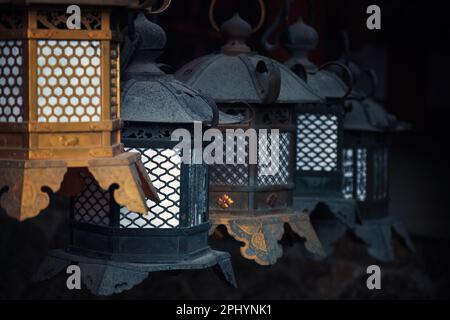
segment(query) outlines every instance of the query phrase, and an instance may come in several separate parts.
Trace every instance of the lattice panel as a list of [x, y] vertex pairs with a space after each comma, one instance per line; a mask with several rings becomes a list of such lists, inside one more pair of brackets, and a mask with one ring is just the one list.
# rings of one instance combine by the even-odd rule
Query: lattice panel
[[37, 40], [37, 86], [38, 122], [95, 122], [101, 120], [101, 52], [100, 41]]
[[262, 164], [266, 168], [271, 166], [271, 155], [273, 158], [274, 144], [276, 141], [271, 133], [268, 133], [268, 138], [266, 142], [260, 138], [258, 140], [258, 163], [257, 184], [261, 186], [276, 185], [281, 185], [289, 183], [289, 164], [290, 142], [290, 133], [279, 133], [279, 167], [274, 174], [265, 175], [261, 168]]
[[353, 164], [354, 158], [353, 153], [354, 155], [353, 149], [344, 149], [343, 152], [343, 163], [342, 161], [343, 169], [343, 188], [342, 192], [345, 199], [349, 199], [353, 198], [354, 186], [353, 182], [354, 176], [354, 168]]
[[[224, 137], [224, 164], [215, 164], [210, 166], [210, 184], [215, 185], [232, 185], [237, 186], [248, 185], [249, 181], [249, 142], [248, 138], [242, 137], [238, 137], [234, 140], [234, 144], [227, 143]], [[226, 159], [227, 155], [233, 155], [233, 164], [227, 164]]]
[[104, 191], [91, 176], [85, 174], [81, 174], [86, 186], [86, 188], [75, 198], [74, 205], [73, 219], [77, 222], [91, 224], [101, 226], [108, 226], [110, 223], [110, 217], [109, 219], [110, 209], [111, 193], [108, 191]]
[[338, 116], [331, 114], [311, 114], [305, 113], [297, 115], [297, 152], [296, 169], [299, 171], [324, 171], [328, 172], [337, 170], [338, 154]]
[[367, 149], [357, 149], [356, 152], [356, 199], [360, 201], [365, 201], [367, 194]]
[[190, 196], [189, 203], [192, 208], [188, 218], [188, 225], [192, 227], [204, 223], [208, 218], [208, 192], [207, 175], [208, 169], [206, 165], [189, 165], [189, 178], [190, 190], [189, 192]]
[[383, 200], [387, 198], [388, 186], [388, 153], [387, 149], [379, 149], [374, 151], [373, 157], [374, 171], [373, 176], [374, 188], [374, 192], [373, 196], [374, 200]]
[[125, 207], [121, 207], [120, 224], [121, 228], [175, 228], [179, 225], [180, 219], [180, 198], [181, 158], [174, 150], [168, 149], [160, 149], [126, 148], [126, 151], [137, 152], [141, 154], [143, 162], [151, 179], [153, 184], [158, 191], [160, 202], [157, 204], [151, 200], [147, 199], [147, 204], [149, 208], [148, 216], [144, 216], [130, 211]]
[[23, 44], [22, 40], [10, 40], [6, 41], [0, 40], [0, 122], [17, 123], [23, 122], [23, 105], [24, 101], [23, 94], [23, 84], [24, 80], [23, 75]]

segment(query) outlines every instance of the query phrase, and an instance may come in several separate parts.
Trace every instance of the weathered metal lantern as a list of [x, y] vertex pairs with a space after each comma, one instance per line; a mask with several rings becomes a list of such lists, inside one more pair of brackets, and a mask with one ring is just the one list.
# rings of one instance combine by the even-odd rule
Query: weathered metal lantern
[[[284, 38], [286, 42], [285, 46], [291, 50], [292, 57], [284, 64], [304, 78], [307, 83], [319, 96], [323, 97], [323, 102], [309, 105], [296, 107], [297, 142], [296, 163], [296, 206], [312, 213], [319, 203], [325, 203], [333, 213], [343, 213], [347, 219], [354, 219], [353, 203], [345, 200], [342, 196], [342, 163], [344, 103], [351, 90], [352, 76], [347, 67], [337, 62], [329, 62], [319, 68], [308, 59], [309, 52], [317, 46], [318, 40], [318, 34], [314, 28], [304, 23], [301, 17], [296, 23], [288, 27]], [[348, 84], [344, 83], [334, 72], [326, 71], [327, 67], [340, 67], [347, 76]]]
[[[356, 202], [357, 215], [362, 224], [355, 229], [357, 235], [370, 245], [369, 253], [378, 259], [384, 261], [390, 261], [394, 259], [394, 251], [392, 247], [392, 230], [402, 238], [409, 249], [415, 251], [414, 246], [408, 234], [401, 221], [389, 214], [389, 155], [390, 135], [401, 130], [407, 129], [407, 125], [398, 121], [394, 115], [387, 113], [383, 106], [370, 97], [362, 100], [353, 100], [348, 102], [351, 110], [345, 117], [344, 124], [345, 132], [342, 168], [343, 174], [343, 186], [342, 192], [345, 198], [352, 199]], [[358, 67], [354, 64], [352, 69], [358, 69], [357, 74], [361, 74]]]
[[[316, 47], [318, 40], [318, 33], [300, 18], [296, 23], [286, 28], [283, 34], [284, 45], [291, 50], [292, 56], [285, 64], [302, 77], [321, 96], [325, 98], [325, 103], [312, 105], [307, 109], [297, 107], [297, 184], [295, 204], [298, 209], [306, 210], [311, 213], [311, 219], [327, 254], [332, 253], [334, 243], [349, 230], [364, 241], [368, 246], [368, 252], [380, 260], [391, 260], [393, 256], [390, 239], [390, 224], [402, 235], [407, 237], [406, 233], [399, 222], [391, 219], [371, 220], [363, 219], [363, 212], [368, 206], [372, 210], [387, 209], [387, 203], [381, 200], [364, 202], [369, 191], [366, 187], [368, 175], [367, 160], [369, 146], [373, 146], [377, 164], [370, 168], [370, 172], [380, 193], [388, 194], [386, 188], [381, 186], [387, 183], [385, 174], [387, 169], [387, 163], [381, 163], [385, 160], [386, 142], [380, 135], [377, 140], [366, 136], [362, 142], [354, 137], [356, 131], [347, 131], [344, 136], [344, 116], [346, 129], [351, 128], [372, 131], [376, 128], [367, 124], [371, 113], [360, 106], [371, 100], [365, 98], [361, 83], [365, 75], [372, 75], [361, 70], [347, 60], [328, 63], [318, 69], [308, 58], [309, 52]], [[382, 126], [386, 129], [392, 121], [390, 116], [375, 106], [372, 111]], [[289, 13], [289, 0], [287, 0], [279, 15], [280, 20]], [[367, 145], [358, 147], [355, 143], [367, 143], [368, 139], [372, 142]], [[340, 78], [347, 78], [349, 85], [343, 83]], [[273, 48], [266, 40], [265, 44], [268, 49]], [[346, 114], [353, 106], [358, 106], [352, 112]], [[360, 138], [361, 131], [357, 133]], [[328, 72], [324, 67], [329, 67]]]
[[[124, 71], [121, 104], [125, 126], [122, 135], [126, 150], [140, 153], [148, 173], [158, 192], [160, 200], [157, 204], [151, 199], [146, 199], [149, 210], [146, 216], [139, 215], [125, 206], [118, 206], [113, 200], [109, 191], [105, 192], [88, 176], [83, 176], [87, 186], [81, 194], [74, 199], [72, 209], [73, 233], [71, 246], [65, 251], [53, 251], [47, 259], [46, 270], [41, 270], [41, 274], [46, 274], [51, 266], [68, 264], [72, 261], [78, 261], [87, 278], [86, 285], [95, 294], [107, 295], [128, 289], [144, 280], [150, 272], [166, 270], [201, 269], [215, 266], [232, 286], [236, 285], [229, 254], [212, 250], [208, 244], [208, 231], [210, 227], [208, 216], [208, 168], [206, 164], [182, 163], [183, 154], [174, 147], [180, 142], [170, 139], [174, 130], [185, 129], [194, 137], [194, 122], [198, 122], [203, 129], [213, 126], [218, 122], [219, 113], [214, 101], [200, 94], [161, 71], [154, 61], [161, 53], [166, 41], [165, 32], [157, 25], [149, 21], [141, 12], [133, 23], [131, 38], [138, 43], [135, 51], [130, 47], [124, 47], [124, 53], [133, 57]], [[221, 121], [236, 122], [236, 117], [221, 114]], [[190, 155], [193, 159], [196, 153], [203, 150], [194, 148], [194, 138]]]
[[[252, 148], [249, 136], [236, 138], [232, 144], [227, 144], [224, 156], [233, 154], [234, 163], [215, 164], [211, 166], [209, 205], [211, 214], [212, 232], [220, 225], [224, 225], [231, 236], [245, 244], [241, 249], [241, 255], [262, 265], [273, 265], [282, 254], [282, 248], [278, 242], [283, 236], [285, 223], [289, 223], [292, 229], [300, 236], [306, 238], [305, 247], [314, 254], [321, 254], [321, 246], [307, 216], [293, 210], [295, 137], [294, 107], [300, 103], [314, 103], [322, 100], [298, 77], [286, 67], [269, 58], [253, 53], [244, 41], [252, 34], [252, 27], [236, 14], [232, 18], [223, 24], [220, 30], [227, 40], [220, 53], [206, 56], [195, 60], [182, 68], [176, 73], [176, 77], [202, 92], [212, 96], [218, 104], [220, 110], [233, 115], [239, 114], [246, 120], [238, 125], [219, 125], [224, 134], [224, 141], [229, 139], [227, 131], [234, 129], [250, 130], [255, 129], [259, 134], [263, 128], [268, 130], [267, 139], [258, 138], [256, 145]], [[263, 174], [263, 163], [268, 163], [276, 144], [275, 136], [271, 129], [279, 129], [279, 166], [276, 173], [267, 175]], [[257, 164], [251, 164], [250, 159], [252, 150], [257, 160]], [[216, 25], [212, 17], [212, 26]]]
[[[345, 199], [342, 195], [342, 155], [344, 134], [343, 129], [343, 119], [345, 111], [344, 103], [350, 93], [353, 80], [350, 70], [343, 64], [339, 62], [329, 62], [319, 67], [309, 60], [309, 53], [316, 48], [319, 40], [318, 34], [314, 28], [306, 24], [301, 17], [293, 25], [287, 25], [292, 0], [285, 0], [276, 19], [263, 36], [262, 42], [267, 51], [273, 51], [281, 44], [289, 50], [291, 57], [284, 64], [305, 81], [322, 100], [308, 105], [299, 105], [295, 110], [296, 136], [296, 170], [295, 179], [296, 185], [294, 201], [295, 208], [309, 213], [312, 222], [327, 255], [332, 252], [332, 244], [344, 234], [348, 228], [348, 224], [356, 222], [355, 208], [354, 201]], [[277, 41], [275, 45], [271, 44], [268, 39], [277, 29], [281, 29], [277, 36]], [[334, 72], [337, 67], [342, 74], [342, 78]]]
[[398, 122], [394, 116], [386, 112], [382, 106], [370, 98], [361, 101], [357, 100], [349, 102], [352, 110], [346, 115], [344, 124], [345, 130], [345, 148], [343, 152], [343, 188], [342, 190], [344, 197], [356, 200], [358, 204], [360, 215], [363, 220], [367, 219], [384, 217], [388, 215], [388, 151], [389, 133], [396, 131], [398, 127]]
[[[120, 187], [113, 194], [116, 202], [140, 213], [147, 212], [145, 196], [156, 200], [156, 194], [137, 154], [123, 152], [120, 136], [121, 121], [119, 111], [119, 38], [117, 22], [112, 17], [117, 7], [137, 6], [139, 1], [91, 1], [92, 6], [82, 6], [86, 1], [45, 1], [46, 5], [39, 5], [37, 1], [29, 0], [18, 3], [14, 1], [3, 1], [0, 5], [0, 178], [1, 206], [10, 216], [20, 220], [34, 217], [49, 204], [49, 196], [41, 189], [46, 186], [54, 192], [59, 191], [67, 195], [78, 193], [85, 185], [75, 176], [83, 168], [106, 190], [115, 183]], [[81, 6], [79, 29], [68, 29], [66, 7], [73, 4]]]

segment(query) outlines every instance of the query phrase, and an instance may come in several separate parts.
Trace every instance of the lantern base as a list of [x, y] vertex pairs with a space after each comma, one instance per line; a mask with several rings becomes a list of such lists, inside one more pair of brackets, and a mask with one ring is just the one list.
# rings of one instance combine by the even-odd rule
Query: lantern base
[[76, 263], [80, 268], [82, 282], [92, 294], [106, 296], [119, 293], [130, 289], [144, 281], [151, 272], [181, 270], [191, 270], [204, 269], [213, 267], [232, 287], [237, 287], [233, 269], [231, 262], [230, 255], [225, 252], [210, 250], [202, 255], [192, 259], [185, 260], [181, 260], [171, 263], [128, 263], [88, 257], [69, 253], [63, 250], [54, 250], [49, 253], [37, 272], [34, 276], [34, 281], [42, 281], [50, 279], [72, 264]]
[[[415, 251], [414, 246], [406, 230], [401, 221], [391, 216], [387, 216], [375, 219], [361, 219], [357, 202], [351, 199], [333, 198], [294, 197], [294, 207], [299, 210], [302, 209], [310, 214], [311, 222], [317, 232], [318, 236], [324, 247], [325, 256], [330, 256], [333, 252], [333, 244], [339, 240], [348, 232], [352, 233], [366, 244], [368, 254], [380, 261], [386, 262], [394, 260], [395, 256], [392, 246], [392, 230], [401, 237], [409, 250]], [[324, 257], [310, 256], [315, 259]]]
[[322, 256], [324, 253], [321, 244], [309, 219], [308, 215], [298, 212], [291, 212], [293, 213], [258, 215], [243, 215], [221, 214], [214, 214], [210, 215], [210, 221], [212, 226], [210, 230], [210, 234], [214, 233], [215, 229], [220, 225], [224, 225], [227, 229], [228, 233], [236, 240], [244, 243], [240, 250], [243, 257], [250, 260], [254, 260], [258, 264], [266, 266], [275, 264], [278, 259], [282, 256], [283, 252], [282, 246], [278, 242], [283, 237], [284, 231], [284, 224], [287, 223], [296, 234], [305, 239], [305, 248], [314, 255]]
[[164, 264], [177, 263], [180, 261], [186, 261], [195, 259], [208, 253], [211, 249], [208, 243], [208, 231], [210, 227], [210, 223], [204, 223], [193, 227], [177, 228], [129, 228], [98, 226], [82, 223], [73, 223], [72, 230], [71, 245], [65, 250], [69, 253], [93, 258], [112, 261], [137, 263]]
[[367, 246], [367, 251], [369, 255], [382, 262], [389, 262], [395, 260], [395, 253], [392, 245], [393, 231], [402, 239], [406, 247], [413, 252], [415, 252], [415, 247], [406, 229], [401, 221], [393, 216], [379, 219], [366, 220], [360, 225], [353, 226], [352, 230], [356, 236], [362, 240]]
[[0, 160], [0, 205], [7, 213], [11, 217], [20, 221], [37, 216], [42, 210], [49, 206], [49, 195], [42, 188], [47, 187], [56, 193], [63, 187], [64, 193], [75, 194], [81, 191], [77, 186], [81, 185], [73, 181], [64, 181], [64, 184], [69, 186], [64, 187], [63, 180], [71, 180], [72, 175], [65, 179], [66, 174], [70, 168], [87, 168], [92, 174], [102, 188], [106, 190], [115, 183], [120, 187], [114, 191], [114, 199], [121, 205], [126, 205], [129, 209], [144, 214], [148, 213], [145, 198], [156, 199], [157, 193], [150, 181], [138, 154], [132, 153], [123, 153], [114, 157], [108, 158], [95, 158], [88, 160], [84, 167], [67, 160]]

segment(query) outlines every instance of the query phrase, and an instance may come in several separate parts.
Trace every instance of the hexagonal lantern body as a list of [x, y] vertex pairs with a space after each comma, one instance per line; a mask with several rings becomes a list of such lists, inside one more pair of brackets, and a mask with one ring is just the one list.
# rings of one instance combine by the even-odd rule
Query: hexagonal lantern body
[[296, 205], [313, 212], [318, 202], [323, 202], [334, 209], [338, 204], [344, 202], [342, 196], [342, 176], [341, 172], [342, 162], [344, 102], [349, 88], [335, 73], [326, 70], [326, 66], [337, 66], [341, 64], [334, 62], [328, 63], [319, 69], [308, 59], [309, 52], [316, 47], [318, 40], [318, 35], [314, 28], [305, 24], [301, 18], [295, 23], [286, 29], [285, 44], [293, 56], [284, 64], [304, 78], [307, 83], [318, 95], [322, 97], [323, 101], [305, 106], [301, 105], [296, 108], [295, 116], [297, 129], [296, 165]]
[[[283, 235], [285, 222], [289, 222], [294, 230], [302, 236], [307, 238], [307, 248], [316, 253], [320, 253], [321, 247], [309, 222], [308, 217], [293, 210], [295, 143], [295, 130], [294, 107], [299, 104], [314, 103], [322, 101], [304, 82], [286, 67], [273, 60], [254, 53], [243, 42], [251, 33], [251, 27], [236, 14], [221, 26], [221, 31], [229, 39], [220, 53], [206, 56], [195, 60], [183, 67], [176, 73], [176, 77], [196, 89], [213, 97], [221, 110], [231, 115], [241, 115], [245, 120], [239, 125], [220, 125], [224, 136], [223, 140], [232, 143], [225, 143], [223, 164], [211, 165], [209, 206], [213, 225], [226, 225], [229, 234], [246, 244], [241, 250], [243, 256], [263, 265], [273, 264], [283, 253], [278, 241]], [[279, 165], [274, 173], [264, 173], [264, 167], [270, 165], [277, 146], [279, 151]], [[240, 129], [249, 134], [237, 138], [231, 134], [234, 129]], [[257, 161], [253, 162], [249, 159], [253, 156]]]
[[356, 200], [360, 217], [364, 220], [388, 216], [389, 183], [388, 164], [389, 134], [399, 129], [396, 117], [386, 112], [384, 107], [371, 98], [360, 101], [350, 101], [351, 110], [345, 117], [344, 125], [345, 129], [345, 146], [343, 152], [343, 195], [347, 198]]
[[9, 215], [20, 220], [34, 217], [49, 204], [49, 196], [40, 189], [47, 186], [54, 192], [60, 191], [67, 195], [75, 195], [82, 189], [83, 183], [75, 176], [78, 168], [87, 168], [104, 189], [108, 189], [113, 183], [121, 186], [114, 194], [116, 201], [142, 213], [146, 212], [145, 196], [154, 197], [155, 193], [137, 154], [124, 153], [120, 139], [121, 121], [119, 111], [119, 35], [117, 31], [118, 24], [111, 14], [117, 10], [111, 6], [129, 6], [138, 3], [134, 1], [92, 1], [97, 7], [80, 5], [80, 29], [68, 29], [67, 18], [71, 15], [66, 13], [67, 6], [80, 4], [76, 1], [48, 1], [44, 6], [27, 0], [24, 5], [1, 4], [0, 13], [0, 165], [0, 190], [6, 191], [1, 198], [1, 205]]
[[354, 80], [354, 85], [349, 99], [346, 103], [349, 110], [344, 116], [344, 146], [342, 152], [342, 193], [344, 198], [355, 202], [355, 212], [358, 219], [356, 224], [348, 224], [354, 234], [365, 242], [368, 246], [367, 250], [370, 255], [381, 261], [392, 261], [395, 256], [392, 244], [392, 233], [394, 232], [402, 238], [405, 244], [411, 251], [415, 250], [407, 231], [400, 219], [389, 214], [389, 153], [390, 137], [392, 133], [408, 129], [408, 124], [397, 121], [396, 117], [386, 111], [383, 106], [367, 95], [367, 80], [372, 80], [373, 93], [375, 89], [373, 79], [367, 78], [371, 73], [363, 72], [359, 65], [345, 56], [339, 60], [346, 64], [353, 74]]
[[[145, 279], [149, 272], [165, 270], [200, 269], [216, 266], [223, 274], [228, 282], [235, 286], [234, 276], [229, 254], [212, 250], [208, 244], [208, 231], [210, 227], [208, 216], [208, 166], [194, 161], [197, 155], [202, 152], [202, 144], [199, 148], [194, 141], [194, 130], [210, 127], [221, 117], [220, 121], [237, 122], [238, 118], [219, 113], [213, 100], [202, 95], [162, 72], [154, 61], [165, 45], [166, 37], [163, 30], [140, 13], [135, 21], [133, 37], [140, 38], [139, 46], [132, 54], [132, 61], [124, 72], [121, 99], [122, 113], [125, 124], [122, 135], [126, 150], [140, 153], [147, 171], [158, 192], [160, 202], [147, 199], [149, 210], [146, 216], [139, 215], [125, 206], [120, 206], [112, 199], [111, 190], [105, 192], [87, 174], [81, 174], [87, 186], [73, 201], [71, 218], [73, 231], [71, 246], [64, 252], [55, 252], [52, 256], [69, 261], [78, 261], [83, 265], [89, 264], [87, 271], [94, 285], [90, 285], [91, 291], [96, 294], [108, 295], [132, 287]], [[177, 146], [181, 142], [171, 138], [175, 130], [183, 130], [183, 142], [188, 148], [180, 150]], [[130, 55], [131, 47], [124, 46], [124, 51]], [[101, 266], [108, 265], [108, 272], [104, 272]]]

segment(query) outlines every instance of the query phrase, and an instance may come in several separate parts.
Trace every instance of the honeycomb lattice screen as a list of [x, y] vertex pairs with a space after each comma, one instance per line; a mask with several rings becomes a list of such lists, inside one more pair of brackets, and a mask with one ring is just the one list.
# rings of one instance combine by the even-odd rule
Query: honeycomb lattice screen
[[[229, 143], [225, 143], [224, 164], [215, 164], [210, 166], [210, 184], [215, 185], [224, 185], [241, 186], [248, 185], [249, 181], [249, 139], [245, 137], [237, 137], [233, 144]], [[233, 155], [234, 164], [226, 164], [226, 156], [234, 154]], [[224, 137], [224, 142], [226, 141]]]
[[101, 120], [101, 52], [100, 41], [52, 40], [37, 40], [37, 88], [38, 122], [49, 122], [53, 123], [64, 122], [96, 122]]
[[23, 106], [24, 102], [23, 89], [23, 84], [24, 80], [23, 75], [23, 40], [0, 40], [0, 122], [17, 123], [23, 122]]
[[173, 149], [126, 148], [126, 151], [135, 152], [139, 152], [152, 182], [155, 187], [158, 191], [160, 202], [157, 204], [151, 200], [147, 199], [147, 205], [149, 209], [148, 215], [146, 216], [130, 211], [125, 207], [121, 207], [120, 222], [121, 228], [175, 228], [179, 226], [180, 220], [181, 157]]
[[80, 223], [94, 224], [100, 226], [108, 226], [110, 223], [110, 207], [111, 195], [109, 191], [104, 191], [91, 176], [82, 173], [81, 176], [83, 179], [86, 187], [74, 200], [73, 220]]
[[274, 141], [272, 133], [268, 133], [267, 145], [265, 145], [263, 140], [259, 138], [258, 141], [258, 164], [257, 183], [259, 186], [280, 185], [287, 184], [289, 181], [289, 163], [290, 141], [290, 134], [284, 132], [279, 134], [279, 166], [277, 171], [273, 174], [266, 175], [261, 169], [261, 165], [265, 164], [264, 167], [268, 167], [272, 166], [271, 159]]
[[338, 162], [338, 116], [331, 114], [323, 114], [301, 113], [297, 115], [297, 148], [296, 171], [312, 171], [316, 172], [323, 171], [329, 172], [337, 170]]

